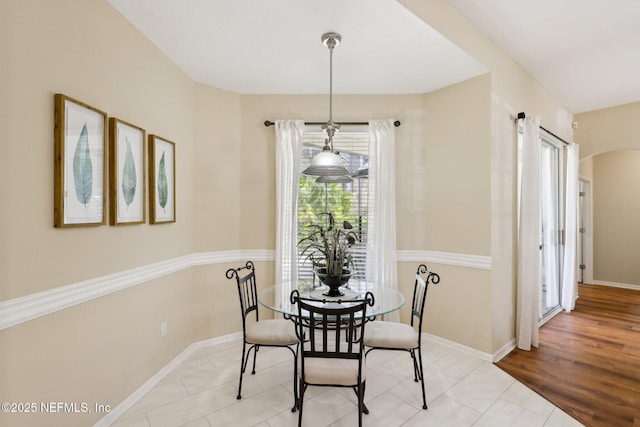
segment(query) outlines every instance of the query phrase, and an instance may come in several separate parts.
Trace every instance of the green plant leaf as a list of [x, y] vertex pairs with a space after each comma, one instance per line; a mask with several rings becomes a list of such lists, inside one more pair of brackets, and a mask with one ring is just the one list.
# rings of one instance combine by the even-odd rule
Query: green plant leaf
[[135, 196], [137, 183], [136, 169], [130, 143], [126, 137], [126, 150], [125, 159], [122, 172], [122, 186], [123, 196], [128, 210], [128, 208], [133, 201]]
[[159, 164], [158, 177], [157, 189], [158, 193], [158, 201], [161, 207], [165, 209], [168, 199], [168, 188], [166, 172], [165, 163], [165, 152], [163, 151]]
[[305, 225], [309, 232], [299, 240], [298, 245], [301, 249], [300, 256], [305, 258], [303, 262], [310, 260], [314, 268], [320, 267], [325, 268], [327, 275], [341, 277], [345, 268], [354, 264], [350, 249], [352, 245], [356, 243], [357, 239], [357, 235], [348, 221], [342, 221], [342, 227], [338, 226], [332, 213], [328, 212], [323, 212], [318, 215], [318, 218], [322, 218], [318, 224], [314, 223]]
[[86, 207], [90, 200], [92, 195], [93, 175], [91, 157], [88, 140], [88, 134], [86, 122], [83, 126], [74, 154], [73, 163], [73, 170], [75, 189], [78, 201]]

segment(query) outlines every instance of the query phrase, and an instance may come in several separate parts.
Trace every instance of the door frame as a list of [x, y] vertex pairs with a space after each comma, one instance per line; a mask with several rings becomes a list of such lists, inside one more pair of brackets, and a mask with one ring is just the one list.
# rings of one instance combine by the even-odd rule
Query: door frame
[[582, 272], [582, 283], [587, 284], [594, 284], [593, 265], [593, 201], [592, 182], [589, 178], [578, 177], [582, 188], [581, 192], [584, 192], [584, 198], [579, 205], [579, 222], [580, 226], [585, 228], [585, 233], [579, 233], [579, 250], [581, 250], [581, 256], [578, 261], [577, 270], [577, 277], [581, 277], [579, 264], [584, 264], [585, 268]]

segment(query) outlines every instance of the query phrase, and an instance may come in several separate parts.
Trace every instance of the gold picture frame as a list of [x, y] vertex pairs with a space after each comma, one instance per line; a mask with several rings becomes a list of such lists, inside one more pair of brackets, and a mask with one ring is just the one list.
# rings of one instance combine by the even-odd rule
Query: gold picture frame
[[54, 227], [69, 227], [106, 225], [106, 154], [107, 114], [102, 111], [62, 94], [55, 94], [54, 102]]
[[150, 135], [148, 152], [149, 154], [149, 208], [150, 224], [171, 223], [176, 221], [175, 180], [176, 173], [175, 168], [175, 143], [155, 135]]
[[110, 225], [142, 224], [146, 222], [146, 130], [120, 119], [114, 118], [109, 118], [109, 173]]

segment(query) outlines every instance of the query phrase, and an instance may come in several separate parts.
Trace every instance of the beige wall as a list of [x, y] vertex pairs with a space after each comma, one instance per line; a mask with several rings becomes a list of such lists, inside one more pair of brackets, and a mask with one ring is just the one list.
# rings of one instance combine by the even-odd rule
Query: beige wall
[[[34, 0], [16, 1], [3, 2], [11, 35], [7, 57], [6, 77], [10, 83], [6, 103], [10, 104], [4, 138], [9, 148], [1, 160], [6, 179], [1, 183], [5, 200], [11, 200], [4, 209], [5, 219], [0, 226], [3, 230], [3, 255], [0, 259], [0, 269], [4, 286], [0, 287], [0, 300], [9, 299], [123, 270], [144, 264], [185, 254], [191, 252], [193, 219], [179, 208], [193, 203], [193, 176], [187, 172], [193, 169], [194, 126], [193, 83], [104, 1], [63, 0], [55, 3]], [[141, 127], [176, 143], [178, 220], [176, 224], [64, 229], [53, 229], [53, 98], [55, 93], [62, 93]]]
[[[191, 272], [184, 272], [106, 296], [2, 331], [0, 337], [2, 380], [0, 392], [4, 401], [17, 402], [83, 402], [107, 404], [114, 406], [132, 392], [167, 363], [168, 359], [180, 353], [193, 337], [190, 333], [192, 311], [184, 309], [191, 303], [189, 294], [182, 285], [191, 281]], [[79, 414], [69, 413], [47, 414], [39, 411], [35, 414], [1, 414], [0, 426], [84, 426], [93, 424], [101, 414]], [[164, 338], [160, 337], [158, 324], [169, 319], [170, 334]]]
[[[413, 145], [410, 152], [404, 152], [405, 159], [413, 162], [413, 175], [405, 178], [406, 189], [411, 189], [406, 196], [405, 214], [410, 227], [399, 228], [410, 242], [407, 249], [422, 249], [425, 245], [432, 250], [490, 256], [491, 250], [491, 209], [490, 205], [491, 177], [491, 117], [490, 113], [491, 77], [487, 75], [425, 95], [425, 115], [423, 126], [426, 136], [423, 142]], [[423, 231], [424, 223], [428, 229]]]
[[[622, 166], [637, 159], [637, 151], [630, 151], [626, 149], [640, 150], [640, 140], [637, 136], [640, 129], [638, 118], [640, 114], [640, 103], [633, 103], [575, 115], [578, 126], [575, 132], [576, 142], [580, 143], [580, 155], [581, 159], [580, 172], [581, 176], [593, 179], [593, 228], [594, 280], [631, 285], [640, 285], [636, 271], [637, 260], [627, 260], [627, 253], [632, 256], [633, 252], [625, 252], [632, 249], [637, 252], [635, 244], [627, 241], [626, 236], [637, 236], [637, 217], [629, 220], [629, 214], [636, 211], [637, 180], [629, 180], [637, 171]], [[617, 201], [628, 194], [623, 206]], [[628, 203], [631, 209], [625, 209]], [[624, 209], [615, 209], [614, 205]]]
[[640, 131], [640, 102], [579, 114], [574, 117], [578, 125], [575, 131], [575, 139], [580, 145], [580, 158], [583, 159], [607, 151], [630, 148], [640, 149], [640, 139], [638, 135]]
[[640, 286], [640, 266], [638, 259], [640, 248], [640, 150], [616, 150], [593, 156], [593, 210], [594, 280]]
[[241, 182], [237, 177], [241, 174], [242, 151], [241, 134], [241, 113], [242, 103], [239, 95], [200, 84], [195, 84], [195, 143], [193, 148], [194, 164], [194, 204], [185, 211], [192, 215], [196, 225], [193, 231], [194, 252], [237, 249], [242, 230], [242, 219], [238, 212], [238, 202], [243, 193]]
[[[274, 248], [274, 130], [263, 126], [264, 119], [294, 118], [325, 120], [327, 112], [327, 96], [242, 96], [192, 82], [103, 0], [9, 0], [2, 3], [2, 56], [8, 59], [0, 69], [3, 94], [3, 150], [0, 187], [5, 205], [1, 213], [0, 302], [190, 254], [242, 249], [268, 250]], [[413, 10], [492, 69], [492, 73], [429, 94], [376, 96], [336, 96], [333, 115], [343, 120], [394, 118], [403, 121], [396, 133], [398, 177], [398, 246], [400, 250], [447, 252], [492, 257], [492, 271], [430, 263], [443, 280], [430, 291], [426, 331], [487, 353], [495, 352], [513, 339], [513, 123], [510, 115], [520, 110], [541, 115], [548, 128], [566, 136], [568, 114], [537, 84], [443, 0], [424, 2], [406, 0]], [[228, 264], [193, 267], [0, 331], [0, 396], [7, 401], [91, 401], [115, 406], [192, 342], [240, 331], [235, 290], [223, 276]], [[52, 225], [53, 147], [53, 94], [63, 93], [175, 142], [177, 166], [177, 220], [176, 224], [54, 229]], [[416, 262], [402, 262], [398, 266], [400, 289], [409, 296]], [[59, 414], [55, 421], [67, 426], [92, 424], [100, 415]], [[0, 418], [0, 425], [50, 425], [53, 419], [40, 414], [35, 418]], [[273, 281], [273, 262], [257, 262], [261, 287]], [[161, 339], [158, 327], [163, 320], [169, 322], [169, 335]]]
[[[221, 208], [216, 199], [232, 198], [238, 189], [223, 171], [237, 170], [239, 138], [239, 96], [196, 85], [103, 0], [64, 0], [53, 2], [30, 0], [3, 0], [0, 12], [2, 23], [2, 104], [3, 154], [0, 158], [0, 192], [4, 201], [0, 226], [0, 302], [189, 254], [197, 251], [236, 248], [238, 227], [234, 215]], [[223, 278], [225, 265], [184, 270], [0, 331], [0, 400], [19, 402], [92, 402], [115, 406], [190, 344], [203, 339], [238, 331], [239, 323], [227, 310], [231, 302], [215, 299], [212, 277]], [[68, 95], [176, 143], [177, 195], [177, 223], [164, 225], [107, 226], [60, 229], [53, 228], [53, 100], [55, 92]], [[102, 415], [94, 413], [21, 416], [0, 415], [0, 425], [90, 425]], [[159, 327], [162, 321], [168, 321], [169, 335], [161, 339]], [[226, 322], [212, 320], [213, 309], [232, 320]], [[215, 143], [220, 143], [226, 159], [210, 148]], [[205, 188], [210, 190], [208, 197], [200, 197]]]

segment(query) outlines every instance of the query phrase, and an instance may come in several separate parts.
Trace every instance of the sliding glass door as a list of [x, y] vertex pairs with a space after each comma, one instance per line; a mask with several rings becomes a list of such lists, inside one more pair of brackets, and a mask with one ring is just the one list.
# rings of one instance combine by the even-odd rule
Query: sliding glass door
[[540, 292], [539, 319], [543, 320], [560, 311], [561, 282], [562, 272], [562, 195], [562, 172], [563, 168], [562, 149], [563, 147], [542, 133], [540, 141], [541, 147], [541, 206], [540, 225], [541, 229], [540, 256], [541, 281]]

